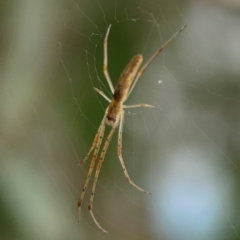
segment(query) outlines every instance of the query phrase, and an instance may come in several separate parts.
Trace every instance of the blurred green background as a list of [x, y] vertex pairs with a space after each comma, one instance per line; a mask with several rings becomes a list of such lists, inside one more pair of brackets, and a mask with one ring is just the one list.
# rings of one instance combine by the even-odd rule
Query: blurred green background
[[[0, 2], [0, 104], [1, 108], [0, 127], [1, 164], [0, 173], [0, 239], [133, 239], [169, 239], [173, 240], [218, 239], [240, 239], [240, 215], [239, 188], [240, 166], [239, 162], [240, 124], [240, 2], [231, 0], [191, 1], [142, 0], [138, 1], [75, 0], [21, 1], [10, 0]], [[103, 58], [103, 40], [108, 24], [112, 24], [108, 42], [109, 72], [114, 85], [129, 60], [137, 53], [142, 53], [145, 61], [170, 37], [186, 23], [188, 27], [168, 46], [146, 71], [126, 104], [145, 103], [155, 105], [158, 110], [140, 109], [129, 109], [126, 113], [123, 136], [123, 156], [130, 176], [135, 183], [154, 194], [150, 196], [139, 192], [126, 182], [117, 155], [117, 134], [112, 138], [98, 182], [93, 207], [95, 215], [101, 225], [109, 234], [102, 233], [93, 222], [87, 209], [90, 191], [87, 191], [82, 208], [80, 223], [77, 222], [77, 204], [89, 166], [89, 159], [82, 168], [78, 165], [88, 152], [107, 105], [106, 101], [94, 91], [93, 86], [101, 89], [111, 98], [110, 90], [102, 72]]]

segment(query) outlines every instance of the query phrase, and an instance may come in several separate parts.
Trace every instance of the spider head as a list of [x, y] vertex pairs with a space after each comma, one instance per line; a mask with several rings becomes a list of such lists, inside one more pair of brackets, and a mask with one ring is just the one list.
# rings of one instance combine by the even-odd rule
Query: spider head
[[111, 114], [109, 113], [106, 118], [106, 124], [107, 124], [112, 127], [117, 127], [119, 123], [119, 116], [116, 114]]
[[115, 128], [118, 126], [121, 114], [121, 107], [120, 105], [115, 102], [117, 101], [112, 101], [108, 109], [108, 112], [106, 118], [106, 124], [107, 124], [112, 127]]

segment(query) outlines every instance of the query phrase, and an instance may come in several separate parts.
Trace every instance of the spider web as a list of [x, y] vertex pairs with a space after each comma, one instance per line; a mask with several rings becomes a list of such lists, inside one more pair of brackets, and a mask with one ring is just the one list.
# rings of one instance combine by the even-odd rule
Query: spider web
[[[1, 155], [1, 239], [191, 239], [240, 239], [239, 196], [239, 180], [240, 174], [239, 155], [240, 90], [239, 80], [240, 72], [239, 29], [240, 23], [238, 3], [233, 1], [132, 1], [122, 0], [109, 1], [97, 0], [86, 1], [73, 0], [28, 2], [11, 0], [2, 3], [1, 40]], [[90, 191], [86, 192], [79, 225], [77, 221], [76, 205], [86, 177], [90, 160], [82, 167], [78, 165], [88, 152], [108, 103], [92, 89], [96, 86], [111, 97], [110, 91], [102, 71], [103, 61], [103, 39], [109, 24], [113, 24], [109, 35], [108, 50], [109, 72], [114, 85], [129, 60], [137, 53], [142, 53], [145, 61], [170, 37], [184, 25], [189, 25], [160, 55], [147, 69], [126, 104], [147, 103], [156, 106], [158, 110], [146, 109], [130, 109], [126, 111], [123, 136], [123, 157], [131, 179], [141, 187], [153, 193], [149, 196], [138, 191], [126, 182], [117, 155], [117, 132], [111, 142], [98, 181], [93, 206], [93, 211], [100, 224], [109, 234], [102, 233], [93, 222], [87, 209]], [[91, 189], [92, 179], [87, 189]], [[105, 135], [110, 131], [108, 126]]]

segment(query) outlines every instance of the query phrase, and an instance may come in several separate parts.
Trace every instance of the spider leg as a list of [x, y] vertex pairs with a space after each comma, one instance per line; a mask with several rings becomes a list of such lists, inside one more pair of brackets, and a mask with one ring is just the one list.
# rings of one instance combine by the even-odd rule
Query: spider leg
[[105, 127], [105, 121], [107, 113], [108, 107], [107, 109], [104, 116], [97, 133], [94, 140], [93, 144], [90, 150], [85, 158], [82, 162], [87, 158], [94, 148], [94, 152], [91, 160], [90, 165], [87, 176], [82, 192], [78, 201], [78, 215], [80, 219], [81, 206], [85, 193], [87, 187], [93, 170], [95, 163], [102, 141], [104, 135]]
[[81, 207], [82, 203], [87, 187], [89, 183], [90, 178], [95, 164], [95, 161], [97, 157], [102, 141], [103, 135], [104, 135], [105, 125], [102, 125], [102, 126], [99, 133], [99, 137], [98, 137], [96, 146], [91, 160], [90, 165], [88, 172], [87, 177], [85, 181], [84, 186], [82, 190], [82, 192], [78, 201], [78, 214], [80, 220]]
[[164, 49], [174, 38], [186, 28], [186, 25], [184, 26], [179, 30], [163, 44], [152, 56], [139, 71], [129, 91], [127, 97], [127, 99], [129, 95], [130, 95], [138, 81], [146, 69], [150, 64]]
[[97, 133], [94, 138], [94, 140], [90, 149], [86, 156], [80, 163], [82, 165], [83, 165], [93, 150], [95, 148], [99, 138], [99, 133], [102, 127], [102, 126], [101, 124], [97, 132]]
[[111, 102], [111, 100], [104, 94], [105, 93], [100, 90], [96, 88], [93, 89], [108, 101], [109, 102]]
[[89, 156], [96, 146], [97, 142], [99, 138], [99, 134], [103, 125], [105, 125], [105, 120], [107, 113], [108, 107], [105, 112], [105, 114], [98, 130], [94, 138], [94, 140], [90, 149], [86, 156], [80, 163], [82, 165], [83, 165]]
[[124, 162], [122, 155], [122, 134], [123, 130], [124, 116], [124, 111], [122, 111], [121, 116], [119, 129], [118, 142], [118, 156], [123, 170], [127, 181], [133, 186], [139, 190], [145, 193], [150, 194], [151, 194], [150, 192], [146, 191], [138, 186], [133, 182], [131, 180], [129, 176], [125, 165]]
[[108, 61], [107, 46], [108, 37], [111, 26], [112, 25], [109, 25], [104, 41], [104, 58], [103, 71], [109, 86], [112, 93], [114, 93], [114, 88], [108, 72]]
[[134, 105], [123, 105], [123, 108], [129, 108], [144, 107], [157, 109], [156, 107], [148, 104], [136, 104]]
[[96, 186], [100, 170], [102, 166], [102, 164], [104, 160], [105, 155], [111, 139], [113, 135], [116, 128], [112, 128], [104, 144], [104, 146], [101, 152], [100, 156], [96, 169], [94, 180], [91, 193], [90, 199], [88, 207], [88, 209], [95, 223], [102, 231], [107, 233], [107, 231], [102, 228], [96, 219], [92, 211], [92, 207], [94, 196]]

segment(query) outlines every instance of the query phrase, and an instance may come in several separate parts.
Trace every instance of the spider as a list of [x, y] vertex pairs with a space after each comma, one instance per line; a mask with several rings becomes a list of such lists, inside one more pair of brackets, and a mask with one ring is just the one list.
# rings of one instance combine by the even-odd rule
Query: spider
[[94, 150], [93, 154], [85, 183], [82, 192], [78, 201], [78, 214], [80, 218], [80, 215], [82, 202], [97, 158], [104, 134], [106, 124], [112, 127], [110, 132], [106, 139], [99, 158], [97, 165], [89, 203], [88, 208], [90, 214], [98, 228], [104, 232], [108, 232], [102, 228], [96, 219], [93, 213], [92, 208], [95, 190], [99, 174], [108, 146], [117, 127], [119, 126], [118, 145], [118, 156], [127, 181], [137, 189], [145, 193], [152, 194], [141, 188], [133, 182], [130, 178], [124, 163], [122, 155], [122, 137], [124, 118], [124, 110], [122, 109], [140, 107], [155, 108], [154, 106], [147, 104], [123, 105], [130, 95], [143, 73], [150, 64], [177, 35], [185, 29], [186, 25], [184, 26], [178, 31], [158, 49], [139, 71], [138, 70], [144, 58], [139, 54], [134, 56], [125, 68], [120, 76], [115, 88], [114, 88], [108, 72], [108, 62], [107, 45], [108, 37], [111, 26], [110, 24], [106, 33], [103, 46], [104, 50], [104, 58], [103, 71], [112, 94], [114, 98], [110, 99], [100, 90], [94, 87], [94, 90], [107, 100], [110, 103], [106, 110], [91, 147], [85, 158], [81, 162], [82, 165]]

